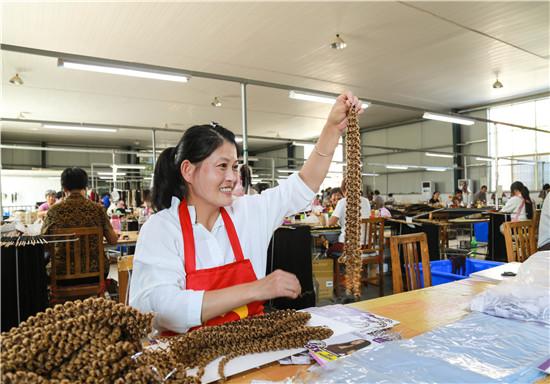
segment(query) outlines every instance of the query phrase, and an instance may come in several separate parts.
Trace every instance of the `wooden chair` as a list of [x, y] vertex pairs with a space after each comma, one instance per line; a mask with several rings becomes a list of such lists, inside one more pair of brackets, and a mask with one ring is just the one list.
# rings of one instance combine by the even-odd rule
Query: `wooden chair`
[[[68, 300], [93, 296], [97, 296], [105, 285], [104, 278], [104, 262], [103, 231], [101, 227], [82, 227], [78, 228], [66, 228], [53, 230], [52, 234], [63, 235], [61, 238], [65, 238], [68, 242], [51, 245], [57, 245], [57, 249], [64, 249], [65, 255], [65, 274], [57, 274], [58, 267], [55, 247], [52, 251], [51, 286], [51, 303], [61, 303]], [[97, 261], [98, 271], [92, 271], [92, 259]], [[95, 237], [96, 248], [92, 254], [91, 244]], [[66, 284], [59, 285], [63, 280]]]
[[131, 279], [131, 275], [133, 267], [133, 255], [128, 255], [119, 258], [117, 262], [118, 274], [119, 300], [119, 302], [128, 305], [129, 297], [129, 283]]
[[[404, 259], [403, 268], [406, 279], [406, 291], [422, 288], [420, 277], [419, 261], [422, 263], [423, 275], [423, 287], [427, 287], [431, 286], [431, 274], [429, 253], [426, 233], [417, 233], [390, 237], [390, 247], [392, 266], [393, 293], [398, 293], [403, 292], [402, 264], [399, 250], [399, 246], [402, 247]], [[420, 250], [421, 260], [419, 260], [418, 247]]]
[[505, 222], [503, 226], [506, 248], [508, 262], [523, 262], [531, 255], [537, 251], [535, 234], [536, 230], [533, 220], [524, 220], [526, 221], [509, 222]]
[[[367, 218], [362, 220], [362, 226], [364, 229], [363, 238], [361, 242], [363, 277], [362, 281], [365, 285], [369, 283], [379, 286], [379, 295], [381, 298], [384, 294], [384, 279], [383, 268], [384, 246], [384, 232], [385, 218]], [[374, 277], [369, 277], [369, 265], [378, 265], [378, 275]]]

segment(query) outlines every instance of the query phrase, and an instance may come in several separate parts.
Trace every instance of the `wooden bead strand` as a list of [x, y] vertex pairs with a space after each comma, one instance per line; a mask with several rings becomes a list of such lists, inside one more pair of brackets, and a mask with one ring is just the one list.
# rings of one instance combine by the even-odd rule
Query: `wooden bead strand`
[[346, 191], [345, 238], [344, 251], [338, 261], [345, 264], [345, 275], [346, 295], [352, 295], [357, 300], [361, 297], [361, 274], [362, 270], [360, 237], [361, 231], [361, 149], [361, 143], [357, 112], [353, 107], [348, 114], [348, 123], [346, 137], [346, 170], [345, 175]]

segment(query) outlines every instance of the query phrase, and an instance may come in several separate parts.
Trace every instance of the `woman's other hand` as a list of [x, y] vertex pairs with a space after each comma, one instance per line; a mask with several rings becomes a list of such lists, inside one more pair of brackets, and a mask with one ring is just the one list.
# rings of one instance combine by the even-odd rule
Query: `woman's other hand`
[[254, 288], [257, 292], [256, 297], [257, 295], [256, 301], [263, 301], [281, 297], [287, 297], [295, 299], [301, 294], [301, 287], [298, 279], [294, 274], [281, 270], [275, 270], [275, 271], [263, 278], [255, 282], [256, 286]]

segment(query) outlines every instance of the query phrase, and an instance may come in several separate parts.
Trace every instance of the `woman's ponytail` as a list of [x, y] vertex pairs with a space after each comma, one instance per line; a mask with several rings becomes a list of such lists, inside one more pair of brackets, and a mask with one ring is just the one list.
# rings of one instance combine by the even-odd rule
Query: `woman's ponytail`
[[524, 186], [521, 190], [522, 197], [523, 197], [525, 201], [526, 213], [527, 219], [532, 219], [534, 215], [534, 207], [531, 199], [530, 198], [528, 187]]
[[181, 200], [185, 195], [185, 186], [179, 168], [176, 164], [176, 147], [167, 147], [160, 155], [157, 160], [154, 172], [152, 195], [152, 205], [155, 211], [159, 211], [170, 207], [172, 196], [176, 196]]
[[517, 181], [513, 183], [512, 184], [510, 188], [512, 192], [514, 191], [518, 191], [520, 192], [525, 203], [525, 207], [527, 219], [532, 219], [534, 214], [534, 207], [529, 195], [529, 191], [527, 187], [521, 182]]

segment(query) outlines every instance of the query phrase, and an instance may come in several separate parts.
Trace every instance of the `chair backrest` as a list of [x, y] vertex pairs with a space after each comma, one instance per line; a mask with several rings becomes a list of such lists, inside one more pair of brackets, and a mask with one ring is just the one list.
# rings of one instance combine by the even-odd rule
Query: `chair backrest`
[[133, 255], [128, 255], [119, 258], [117, 262], [118, 272], [119, 299], [119, 303], [120, 302], [127, 305], [129, 300], [129, 287], [131, 279], [131, 275], [133, 268]]
[[52, 265], [51, 272], [52, 288], [56, 287], [57, 281], [64, 280], [74, 280], [98, 277], [98, 286], [103, 286], [104, 276], [104, 262], [103, 231], [101, 227], [80, 227], [78, 228], [66, 228], [56, 229], [51, 232], [54, 234], [67, 236], [59, 236], [69, 241], [56, 244], [55, 250], [52, 253]]
[[[419, 261], [422, 263], [423, 275], [423, 286], [427, 287], [431, 286], [431, 275], [429, 253], [426, 233], [417, 233], [390, 237], [390, 246], [392, 265], [392, 270], [393, 292], [398, 293], [403, 292], [402, 264], [399, 249], [401, 245], [403, 252], [403, 259], [404, 257], [403, 269], [406, 279], [406, 291], [422, 288], [420, 277]], [[420, 247], [420, 261], [418, 250]]]
[[506, 246], [506, 250], [508, 262], [524, 262], [529, 256], [537, 251], [535, 234], [536, 230], [533, 220], [524, 220], [526, 221], [506, 222], [503, 224], [504, 234]]
[[362, 252], [376, 252], [383, 251], [384, 245], [384, 233], [385, 219], [378, 217], [371, 218], [365, 218], [361, 220], [362, 232], [361, 244]]

